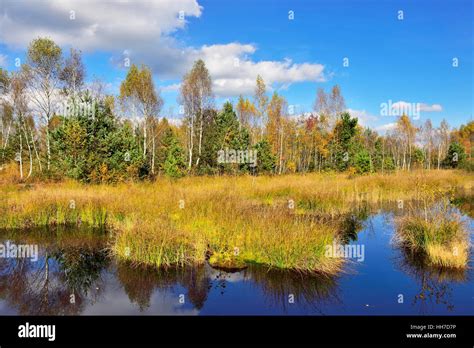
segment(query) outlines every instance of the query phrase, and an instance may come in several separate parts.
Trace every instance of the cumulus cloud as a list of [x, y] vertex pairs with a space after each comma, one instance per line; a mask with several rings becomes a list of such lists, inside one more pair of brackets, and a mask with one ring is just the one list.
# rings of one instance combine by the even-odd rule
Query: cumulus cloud
[[359, 110], [348, 108], [346, 111], [350, 113], [352, 117], [357, 117], [358, 119], [358, 123], [363, 126], [365, 127], [370, 125], [370, 123], [375, 121], [378, 120], [378, 117], [370, 114], [365, 110]]
[[11, 47], [24, 49], [33, 38], [43, 36], [50, 37], [61, 46], [72, 46], [87, 52], [98, 51], [109, 52], [114, 55], [114, 60], [119, 62], [126, 51], [132, 63], [149, 63], [154, 62], [152, 67], [157, 74], [165, 77], [181, 73], [179, 67], [187, 62], [187, 56], [182, 54], [178, 44], [173, 37], [173, 33], [184, 28], [189, 17], [200, 17], [203, 8], [194, 0], [129, 1], [125, 0], [108, 1], [92, 0], [51, 0], [49, 1], [6, 1], [3, 5], [3, 12], [0, 18], [0, 41]]
[[[175, 33], [186, 28], [188, 18], [201, 16], [203, 9], [196, 0], [131, 1], [125, 0], [107, 1], [93, 0], [52, 0], [40, 2], [32, 1], [7, 1], [3, 7], [3, 12], [0, 18], [0, 41], [11, 47], [24, 49], [32, 39], [41, 36], [50, 37], [63, 47], [72, 46], [87, 52], [99, 51], [111, 53], [111, 62], [124, 68], [125, 59], [129, 58], [131, 63], [147, 64], [160, 79], [179, 79], [189, 70], [195, 60], [200, 58], [204, 60], [214, 81], [214, 90], [217, 96], [228, 97], [252, 93], [255, 87], [256, 76], [260, 74], [266, 82], [268, 87], [286, 87], [294, 83], [305, 81], [325, 81], [324, 66], [316, 63], [294, 63], [290, 58], [279, 61], [255, 61], [250, 58], [257, 49], [256, 45], [235, 42], [231, 43], [205, 45], [200, 47], [186, 47], [175, 38]], [[166, 90], [176, 90], [177, 84], [168, 86]]]
[[[121, 51], [133, 48], [145, 43], [153, 44], [175, 31], [182, 28], [186, 25], [186, 17], [200, 17], [202, 9], [195, 0], [129, 1], [125, 0], [111, 1], [89, 0], [51, 0], [49, 1], [6, 1], [3, 7], [1, 40], [6, 43], [20, 48], [25, 47], [35, 36], [49, 36], [62, 45], [72, 45], [85, 50], [104, 50], [122, 48]], [[180, 19], [180, 13], [184, 14], [184, 19]]]
[[379, 126], [375, 128], [375, 130], [384, 133], [382, 132], [386, 132], [395, 129], [397, 125], [394, 121], [393, 123], [390, 123]]
[[3, 54], [0, 54], [0, 67], [4, 67], [3, 68], [7, 66], [7, 56]]
[[392, 109], [399, 110], [410, 110], [416, 108], [420, 111], [427, 112], [438, 112], [442, 111], [442, 106], [439, 104], [434, 104], [430, 105], [425, 103], [411, 102], [401, 101], [396, 102], [391, 104]]
[[434, 104], [430, 105], [422, 103], [420, 105], [420, 111], [427, 112], [441, 112], [442, 110], [442, 106], [439, 104]]
[[163, 92], [178, 91], [180, 88], [181, 84], [179, 83], [175, 83], [173, 84], [167, 85], [160, 87], [160, 90]]
[[200, 57], [205, 61], [214, 81], [214, 89], [216, 93], [221, 96], [236, 96], [240, 94], [248, 94], [253, 92], [257, 75], [261, 75], [268, 86], [287, 86], [293, 83], [308, 81], [312, 81], [316, 82], [325, 80], [324, 71], [324, 66], [320, 64], [310, 63], [303, 63], [301, 64], [293, 63], [291, 59], [286, 59], [282, 61], [261, 61], [255, 62], [249, 58], [257, 50], [256, 45], [235, 43], [229, 43], [231, 44], [204, 46], [196, 53], [196, 57]]

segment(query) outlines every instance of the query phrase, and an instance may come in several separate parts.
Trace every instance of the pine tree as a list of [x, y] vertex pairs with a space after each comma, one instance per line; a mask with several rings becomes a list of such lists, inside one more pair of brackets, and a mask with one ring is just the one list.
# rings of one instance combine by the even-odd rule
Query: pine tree
[[275, 169], [276, 165], [276, 158], [273, 154], [269, 143], [265, 138], [263, 140], [257, 143], [254, 147], [257, 152], [257, 164], [256, 168], [258, 173], [262, 174], [267, 173], [273, 173]]
[[186, 160], [184, 151], [180, 144], [178, 139], [171, 128], [165, 129], [165, 134], [162, 141], [163, 147], [164, 149], [165, 159], [162, 165], [162, 169], [165, 175], [169, 177], [176, 178], [182, 177], [186, 171]]

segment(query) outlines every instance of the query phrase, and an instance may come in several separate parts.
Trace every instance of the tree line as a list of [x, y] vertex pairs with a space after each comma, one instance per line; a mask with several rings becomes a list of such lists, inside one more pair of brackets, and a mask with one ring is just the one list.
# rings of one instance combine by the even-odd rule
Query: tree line
[[[362, 127], [357, 119], [348, 113], [340, 88], [336, 85], [329, 91], [318, 88], [312, 112], [297, 116], [293, 114], [285, 98], [276, 91], [270, 94], [261, 76], [257, 76], [254, 96], [239, 96], [237, 103], [226, 102], [220, 109], [216, 108], [211, 76], [203, 61], [198, 59], [180, 83], [179, 101], [182, 120], [179, 124], [171, 124], [163, 114], [163, 99], [154, 83], [151, 70], [146, 66], [130, 66], [117, 96], [105, 94], [104, 82], [96, 80], [90, 85], [85, 84], [86, 72], [80, 51], [72, 49], [66, 58], [59, 46], [49, 38], [37, 38], [28, 46], [26, 62], [16, 71], [0, 70], [0, 166], [15, 162], [18, 169], [18, 176], [22, 181], [33, 177], [58, 179], [68, 177], [87, 182], [115, 182], [127, 180], [153, 179], [158, 176], [180, 177], [186, 175], [253, 174], [275, 174], [335, 171], [359, 174], [421, 168], [432, 170], [461, 167], [473, 169], [472, 146], [474, 121], [453, 130], [444, 119], [436, 129], [428, 118], [422, 126], [417, 127], [407, 115], [401, 115], [393, 128], [382, 135], [371, 129]], [[224, 150], [231, 156], [255, 150], [257, 161], [252, 163], [244, 160], [219, 161], [218, 153]]]

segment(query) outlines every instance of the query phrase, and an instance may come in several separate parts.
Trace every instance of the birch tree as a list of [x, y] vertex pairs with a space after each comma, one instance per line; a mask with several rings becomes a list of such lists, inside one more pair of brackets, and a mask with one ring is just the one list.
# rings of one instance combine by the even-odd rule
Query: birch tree
[[[267, 115], [266, 110], [267, 112], [268, 97], [266, 94], [266, 86], [264, 80], [259, 74], [256, 79], [255, 96], [254, 94], [255, 104], [257, 111], [258, 117], [260, 118], [261, 128], [260, 136], [263, 138], [263, 130], [267, 122]], [[256, 121], [255, 128], [258, 130], [258, 119], [256, 117]]]
[[84, 86], [85, 72], [85, 68], [81, 56], [81, 52], [75, 49], [71, 48], [69, 57], [65, 60], [63, 68], [60, 73], [60, 79], [63, 84], [63, 93], [68, 96], [72, 96], [73, 100], [82, 90]]
[[213, 103], [212, 82], [209, 72], [205, 65], [204, 61], [198, 59], [194, 64], [190, 72], [185, 75], [181, 86], [180, 95], [180, 101], [184, 109], [185, 119], [188, 130], [188, 169], [192, 169], [195, 146], [197, 146], [197, 154], [194, 166], [198, 168], [201, 157], [204, 132], [206, 118], [205, 111], [211, 108]]
[[0, 68], [0, 110], [1, 114], [0, 125], [1, 129], [0, 148], [2, 151], [2, 162], [5, 158], [5, 151], [8, 144], [11, 129], [13, 120], [12, 113], [12, 108], [10, 103], [6, 99], [10, 89], [10, 77], [7, 70]]
[[427, 119], [424, 124], [422, 128], [422, 138], [425, 150], [425, 156], [427, 161], [426, 166], [426, 167], [429, 171], [431, 168], [432, 157], [433, 139], [433, 127], [430, 119]]
[[11, 80], [11, 101], [13, 108], [13, 114], [15, 118], [16, 127], [16, 131], [19, 141], [19, 147], [16, 160], [17, 159], [19, 163], [20, 177], [23, 180], [23, 161], [22, 157], [23, 153], [23, 139], [28, 150], [29, 162], [29, 169], [27, 179], [31, 176], [33, 168], [33, 160], [32, 147], [29, 140], [29, 136], [27, 131], [26, 120], [28, 109], [27, 87], [26, 84], [25, 75], [17, 72], [13, 76]]
[[54, 41], [48, 38], [39, 38], [32, 41], [28, 47], [27, 58], [27, 64], [23, 66], [28, 88], [29, 95], [39, 114], [39, 118], [43, 123], [45, 127], [46, 138], [47, 168], [49, 171], [51, 163], [50, 129], [51, 125], [51, 120], [54, 115], [55, 111], [57, 93], [60, 83], [60, 76], [62, 60], [62, 52], [60, 47], [56, 45]]
[[150, 129], [152, 133], [151, 136], [152, 147], [151, 156], [151, 170], [154, 175], [155, 171], [155, 122], [162, 108], [163, 101], [159, 93], [156, 89], [152, 78], [152, 74], [149, 68], [143, 65], [140, 70], [133, 64], [120, 87], [120, 99], [125, 109], [131, 110], [134, 117], [139, 116], [143, 118], [143, 158], [147, 159], [149, 137], [148, 139], [148, 130]]
[[438, 146], [437, 167], [438, 171], [440, 168], [442, 159], [446, 156], [448, 150], [450, 134], [449, 125], [446, 120], [443, 119], [439, 127], [438, 132]]

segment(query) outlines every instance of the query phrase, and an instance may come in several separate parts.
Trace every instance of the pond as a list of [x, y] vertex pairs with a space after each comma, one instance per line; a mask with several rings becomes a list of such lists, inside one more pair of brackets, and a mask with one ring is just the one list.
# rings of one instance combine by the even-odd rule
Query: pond
[[[364, 258], [352, 258], [338, 276], [307, 275], [288, 271], [269, 270], [265, 267], [252, 265], [242, 271], [228, 272], [212, 268], [208, 265], [162, 270], [151, 267], [137, 267], [111, 257], [108, 252], [109, 238], [102, 232], [84, 228], [56, 228], [52, 230], [4, 231], [0, 232], [0, 245], [37, 245], [38, 257], [0, 258], [0, 315], [257, 315], [472, 315], [474, 311], [474, 285], [472, 268], [461, 272], [428, 268], [422, 257], [400, 249], [392, 243], [394, 228], [393, 217], [398, 213], [393, 209], [380, 209], [375, 213], [358, 219], [349, 225], [358, 226], [347, 232], [347, 244], [363, 246]], [[463, 216], [471, 232], [474, 219]]]

